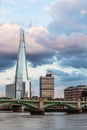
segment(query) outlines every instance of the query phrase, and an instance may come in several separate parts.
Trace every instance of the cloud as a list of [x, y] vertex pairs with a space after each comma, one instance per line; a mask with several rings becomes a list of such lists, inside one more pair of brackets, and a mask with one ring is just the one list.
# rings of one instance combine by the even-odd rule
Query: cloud
[[12, 25], [7, 23], [5, 24], [1, 24], [0, 27], [0, 37], [1, 35], [0, 40], [0, 71], [1, 71], [8, 68], [12, 67], [14, 64], [14, 62], [16, 58], [17, 47], [18, 41], [17, 42], [18, 38], [18, 32], [19, 26], [15, 24]]
[[[34, 55], [34, 53], [32, 54], [30, 54], [30, 58], [35, 65], [35, 61], [37, 66], [37, 64], [39, 65], [47, 63], [51, 63], [54, 62], [54, 57], [59, 61], [61, 65], [66, 66], [71, 66], [75, 68], [86, 68], [86, 64], [87, 64], [86, 60], [87, 54], [87, 35], [80, 33], [72, 33], [69, 35], [63, 34], [55, 36], [54, 37], [50, 35], [46, 35], [42, 38], [41, 36], [38, 37], [37, 35], [36, 39], [37, 43], [47, 48], [40, 54], [40, 53]], [[47, 40], [42, 40], [45, 39]]]
[[[53, 58], [53, 53], [54, 53], [52, 49], [52, 48], [49, 47], [49, 38], [47, 29], [42, 27], [31, 27], [30, 29], [25, 32], [26, 49], [27, 53], [28, 60], [31, 61], [34, 66], [40, 65], [49, 61], [50, 63], [51, 61], [52, 60], [48, 60], [51, 59], [52, 56]], [[0, 64], [1, 70], [5, 69], [5, 67], [7, 68], [12, 66], [13, 64], [14, 66], [14, 61], [16, 60], [19, 43], [20, 35], [20, 26], [16, 24], [12, 24], [6, 23], [5, 24], [1, 24], [0, 27], [0, 36], [1, 34], [0, 41], [0, 53], [1, 57], [0, 60]], [[10, 63], [12, 64], [9, 64]]]
[[14, 83], [15, 79], [16, 66], [9, 68], [8, 69], [3, 71], [4, 72], [0, 72], [1, 79], [0, 80], [0, 84], [4, 85], [7, 84]]
[[32, 3], [36, 1], [37, 0], [21, 0], [23, 1], [32, 2]]
[[50, 64], [46, 64], [35, 67], [32, 67], [30, 64], [28, 69], [29, 73], [29, 78], [33, 80], [33, 81], [35, 80], [39, 80], [40, 75], [41, 76], [45, 76], [48, 71], [52, 71], [53, 74], [55, 78], [54, 82], [55, 80], [55, 85], [53, 86], [57, 87], [62, 86], [67, 86], [67, 87], [72, 85], [74, 86], [80, 84], [84, 84], [82, 83], [86, 84], [87, 82], [87, 70], [85, 69], [81, 69], [65, 66], [67, 67], [63, 67], [58, 64], [56, 60], [54, 63]]
[[16, 1], [14, 0], [3, 0], [5, 1], [1, 0], [0, 1], [2, 3], [14, 3]]
[[5, 95], [5, 86], [4, 85], [0, 85], [0, 97], [4, 97]]
[[73, 32], [79, 32], [86, 33], [87, 35], [87, 21], [86, 23], [87, 19], [87, 10], [86, 6], [87, 2], [86, 0], [82, 1], [82, 0], [60, 0], [56, 2], [54, 3], [56, 4], [52, 4], [51, 7], [47, 7], [47, 10], [50, 15], [52, 18], [52, 20], [49, 26], [48, 27], [48, 28], [51, 32], [60, 34], [62, 33], [69, 34]]
[[80, 33], [73, 33], [70, 35], [59, 35], [59, 36], [55, 38], [53, 46], [55, 49], [57, 53], [56, 55], [57, 59], [59, 59], [61, 61], [61, 65], [70, 66], [72, 66], [76, 68], [86, 68], [86, 64], [87, 64], [86, 60], [87, 54], [87, 35]]
[[81, 10], [80, 14], [82, 15], [86, 15], [87, 11], [85, 10]]
[[[47, 49], [49, 50], [50, 49], [49, 46], [50, 42], [49, 41], [48, 30], [46, 28], [38, 26], [39, 27], [31, 27], [27, 33], [26, 39], [26, 43], [27, 41], [28, 45], [31, 45], [30, 53], [37, 54], [39, 54], [39, 51], [41, 54], [41, 51], [43, 55], [44, 50], [46, 53]], [[35, 49], [38, 48], [38, 50]]]
[[67, 81], [72, 82], [77, 81], [77, 82], [81, 80], [82, 80], [82, 81], [87, 79], [87, 75], [86, 75], [78, 70], [77, 72], [75, 71], [74, 71], [71, 73], [66, 72], [57, 70], [58, 71], [54, 71], [53, 69], [53, 71], [55, 74], [55, 76], [59, 76], [59, 77], [62, 83], [62, 81], [65, 82], [69, 82]]
[[10, 10], [8, 9], [1, 9], [1, 11], [0, 12], [4, 15], [10, 13]]
[[2, 71], [6, 69], [10, 68], [15, 65], [16, 55], [14, 54], [10, 54], [12, 53], [8, 54], [3, 53], [1, 54], [0, 55], [0, 71]]
[[67, 87], [63, 86], [58, 86], [60, 87], [55, 87], [54, 91], [55, 95], [55, 98], [63, 98], [64, 96], [64, 89]]
[[[26, 49], [28, 62], [29, 60], [33, 66], [36, 66], [45, 64], [49, 64], [53, 63], [55, 59], [63, 66], [71, 66], [75, 68], [86, 68], [87, 60], [86, 62], [87, 52], [87, 35], [82, 33], [71, 33], [70, 35], [62, 34], [54, 36], [50, 34], [50, 33], [46, 28], [40, 26], [36, 27], [32, 27], [29, 29], [25, 31], [25, 33]], [[19, 44], [20, 34], [20, 26], [16, 24], [10, 24], [6, 23], [0, 25], [0, 57], [1, 55], [0, 61], [0, 65], [1, 69], [0, 70], [4, 70], [6, 66], [6, 68], [13, 66], [15, 62], [17, 55], [18, 48]], [[9, 64], [10, 63], [12, 64]]]
[[[44, 64], [46, 63], [50, 63], [54, 62], [54, 57], [59, 61], [61, 65], [70, 66], [77, 68], [86, 68], [86, 64], [87, 64], [86, 60], [87, 54], [87, 35], [82, 33], [71, 33], [70, 35], [62, 34], [54, 36], [53, 36], [50, 34], [49, 33], [46, 29], [38, 28], [33, 28], [31, 32], [30, 31], [30, 36], [34, 41], [35, 43], [36, 41], [36, 45], [38, 45], [42, 47], [43, 47], [43, 51], [41, 48], [38, 49], [42, 50], [40, 52], [37, 48], [38, 52], [34, 50], [33, 46], [32, 48], [31, 46], [32, 50], [32, 53], [30, 53], [29, 57], [33, 64], [40, 65], [44, 63]], [[35, 44], [34, 43], [35, 48], [36, 48]]]
[[[3, 0], [0, 0], [1, 4], [3, 3], [12, 4], [10, 5], [14, 5], [19, 1], [15, 0], [4, 0], [4, 3]], [[37, 0], [18, 0], [21, 2], [25, 2], [26, 1], [27, 2], [32, 2], [33, 3]]]

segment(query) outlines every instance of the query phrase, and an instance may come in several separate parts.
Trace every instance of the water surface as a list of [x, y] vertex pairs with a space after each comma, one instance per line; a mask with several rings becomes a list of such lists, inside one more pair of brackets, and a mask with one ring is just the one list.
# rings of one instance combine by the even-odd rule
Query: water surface
[[33, 114], [33, 116], [28, 113], [16, 113], [8, 112], [10, 113], [6, 112], [0, 112], [0, 130], [87, 130], [87, 114], [75, 114], [71, 115], [70, 113], [70, 115], [63, 113], [46, 113], [46, 115], [44, 116], [34, 116]]

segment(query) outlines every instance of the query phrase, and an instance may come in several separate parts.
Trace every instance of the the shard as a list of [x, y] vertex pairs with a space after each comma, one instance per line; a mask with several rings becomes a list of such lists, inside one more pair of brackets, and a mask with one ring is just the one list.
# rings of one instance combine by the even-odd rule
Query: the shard
[[30, 97], [30, 90], [28, 76], [28, 70], [27, 65], [26, 54], [25, 43], [24, 30], [21, 29], [20, 34], [19, 48], [17, 58], [16, 74], [15, 77], [15, 98], [19, 99], [22, 98], [26, 97]]

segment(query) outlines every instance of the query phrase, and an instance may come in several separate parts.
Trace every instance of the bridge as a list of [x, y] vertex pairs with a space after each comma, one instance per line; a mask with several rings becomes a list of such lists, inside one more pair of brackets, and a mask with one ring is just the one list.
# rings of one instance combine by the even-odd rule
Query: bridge
[[35, 100], [23, 100], [19, 99], [21, 100], [15, 99], [0, 99], [0, 107], [9, 106], [10, 106], [14, 109], [12, 110], [15, 111], [23, 110], [23, 106], [27, 106], [28, 108], [32, 108], [32, 110], [44, 111], [44, 109], [57, 105], [58, 106], [59, 105], [60, 106], [64, 106], [70, 109], [77, 110], [81, 111], [83, 107], [87, 106], [87, 101], [79, 101], [81, 100], [75, 101], [63, 101], [59, 100], [61, 101], [53, 100], [41, 100], [43, 99]]

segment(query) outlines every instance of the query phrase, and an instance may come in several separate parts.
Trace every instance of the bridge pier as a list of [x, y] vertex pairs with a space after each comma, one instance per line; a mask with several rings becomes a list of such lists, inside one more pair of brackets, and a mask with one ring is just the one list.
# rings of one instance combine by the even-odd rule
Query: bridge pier
[[39, 110], [43, 116], [45, 113], [43, 105], [44, 106], [43, 100], [40, 100], [39, 103]]
[[24, 106], [20, 104], [15, 104], [11, 106], [13, 107], [12, 108], [13, 112], [24, 112]]
[[81, 114], [82, 110], [81, 105], [81, 101], [82, 100], [78, 99], [77, 105], [77, 109]]
[[45, 112], [43, 107], [44, 105], [43, 100], [40, 100], [38, 105], [38, 109], [34, 109], [30, 111], [31, 115], [45, 115]]

